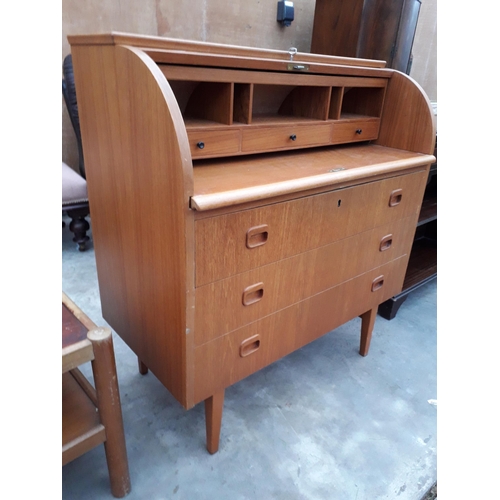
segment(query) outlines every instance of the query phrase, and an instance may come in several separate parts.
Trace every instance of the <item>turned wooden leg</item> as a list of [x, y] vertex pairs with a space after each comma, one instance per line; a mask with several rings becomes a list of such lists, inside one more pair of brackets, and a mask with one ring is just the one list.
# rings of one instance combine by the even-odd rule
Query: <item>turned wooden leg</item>
[[92, 344], [94, 352], [94, 358], [92, 366], [97, 397], [97, 405], [101, 421], [105, 428], [106, 438], [104, 445], [112, 492], [115, 497], [121, 498], [128, 494], [131, 489], [122, 415], [111, 329], [102, 327], [90, 330], [87, 335]]
[[218, 451], [223, 408], [224, 400], [224, 389], [205, 400], [206, 435], [207, 441], [207, 449], [212, 455]]
[[145, 375], [147, 374], [149, 370], [147, 366], [138, 358], [138, 364], [139, 372], [141, 375]]
[[89, 210], [86, 208], [80, 209], [68, 210], [67, 213], [71, 220], [69, 227], [69, 229], [73, 232], [74, 236], [73, 241], [77, 243], [79, 251], [85, 251], [86, 242], [90, 239], [85, 233], [91, 228], [88, 222], [85, 218], [89, 215]]
[[367, 355], [369, 350], [372, 334], [378, 307], [370, 310], [361, 315], [362, 323], [361, 330], [360, 351], [360, 355], [365, 356]]

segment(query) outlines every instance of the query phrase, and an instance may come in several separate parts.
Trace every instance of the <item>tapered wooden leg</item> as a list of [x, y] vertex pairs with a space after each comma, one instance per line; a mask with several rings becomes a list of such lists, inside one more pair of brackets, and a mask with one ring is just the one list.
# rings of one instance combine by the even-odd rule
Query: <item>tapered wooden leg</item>
[[131, 489], [127, 456], [122, 415], [111, 329], [102, 327], [90, 330], [87, 335], [92, 344], [94, 352], [94, 358], [92, 365], [97, 398], [97, 405], [101, 421], [105, 428], [106, 438], [104, 445], [110, 480], [112, 494], [116, 497], [121, 498], [128, 494]]
[[207, 441], [207, 450], [212, 454], [216, 453], [219, 448], [219, 442], [223, 408], [224, 400], [224, 389], [205, 400], [206, 435]]
[[145, 375], [147, 374], [149, 370], [147, 366], [138, 358], [138, 364], [139, 372], [141, 375]]
[[369, 350], [372, 333], [375, 321], [378, 307], [370, 310], [361, 315], [362, 323], [361, 330], [360, 351], [360, 355], [365, 356], [367, 355]]

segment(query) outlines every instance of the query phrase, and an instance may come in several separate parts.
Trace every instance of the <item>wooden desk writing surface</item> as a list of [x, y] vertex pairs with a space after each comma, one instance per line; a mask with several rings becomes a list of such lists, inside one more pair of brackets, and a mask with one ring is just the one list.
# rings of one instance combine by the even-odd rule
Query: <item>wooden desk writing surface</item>
[[384, 67], [384, 62], [306, 54], [290, 56], [288, 52], [112, 33], [103, 35], [69, 37], [73, 56], [103, 316], [138, 356], [141, 374], [150, 369], [186, 409], [205, 400], [208, 450], [213, 454], [218, 448], [225, 388], [357, 316], [361, 317], [360, 355], [367, 355], [378, 305], [401, 290], [434, 147], [435, 126], [430, 104], [420, 87], [407, 76]]

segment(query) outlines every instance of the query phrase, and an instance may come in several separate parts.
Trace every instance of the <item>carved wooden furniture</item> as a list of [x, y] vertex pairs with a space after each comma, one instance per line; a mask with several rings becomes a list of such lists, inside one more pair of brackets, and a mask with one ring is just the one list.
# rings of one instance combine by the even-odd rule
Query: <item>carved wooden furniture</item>
[[73, 241], [77, 243], [79, 251], [84, 251], [89, 238], [86, 233], [91, 228], [86, 218], [89, 214], [89, 206], [86, 180], [70, 167], [62, 161], [62, 212], [67, 214], [71, 219], [69, 228], [74, 233]]
[[93, 220], [93, 231], [103, 315], [138, 357], [141, 374], [150, 369], [186, 409], [205, 401], [208, 450], [213, 454], [218, 448], [225, 388], [357, 316], [362, 318], [360, 354], [367, 355], [378, 305], [401, 290], [434, 147], [434, 121], [429, 102], [419, 87], [406, 75], [384, 67], [384, 62], [230, 46], [114, 33], [68, 37], [72, 51]]
[[[121, 498], [130, 492], [130, 482], [114, 354], [111, 330], [107, 328], [98, 328], [63, 292], [62, 297], [62, 465], [66, 464], [102, 443], [104, 444], [112, 492], [114, 496]], [[91, 361], [95, 385], [95, 390], [78, 368], [81, 364]]]
[[89, 238], [86, 233], [91, 228], [87, 219], [90, 213], [87, 192], [86, 180], [78, 112], [73, 72], [72, 59], [71, 55], [67, 55], [63, 62], [63, 68], [62, 91], [66, 106], [75, 134], [77, 142], [79, 159], [79, 174], [63, 162], [62, 169], [62, 211], [66, 213], [71, 218], [70, 229], [74, 234], [73, 242], [77, 243], [79, 251], [84, 251]]

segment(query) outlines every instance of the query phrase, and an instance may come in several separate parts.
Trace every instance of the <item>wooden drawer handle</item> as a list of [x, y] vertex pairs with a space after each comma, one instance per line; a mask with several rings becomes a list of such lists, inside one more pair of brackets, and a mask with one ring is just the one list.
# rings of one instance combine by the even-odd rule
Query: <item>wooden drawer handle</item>
[[241, 357], [245, 357], [257, 351], [260, 347], [260, 336], [261, 335], [257, 334], [243, 341], [240, 345], [239, 353]]
[[392, 245], [392, 241], [393, 237], [392, 234], [391, 234], [384, 236], [381, 240], [379, 249], [381, 252], [389, 249]]
[[402, 189], [398, 189], [391, 192], [389, 202], [389, 206], [392, 207], [396, 206], [400, 204], [402, 200]]
[[264, 285], [262, 281], [253, 285], [246, 287], [243, 292], [242, 298], [242, 302], [244, 306], [248, 306], [257, 302], [261, 300], [263, 296], [264, 292]]
[[268, 225], [264, 224], [259, 226], [253, 227], [248, 230], [246, 234], [246, 244], [247, 248], [251, 249], [263, 245], [267, 242], [269, 233], [268, 232]]
[[372, 284], [371, 291], [374, 292], [378, 290], [383, 287], [384, 281], [384, 276], [382, 275], [373, 280]]

